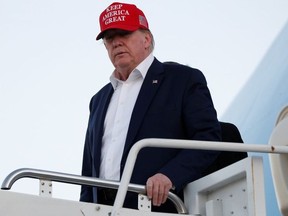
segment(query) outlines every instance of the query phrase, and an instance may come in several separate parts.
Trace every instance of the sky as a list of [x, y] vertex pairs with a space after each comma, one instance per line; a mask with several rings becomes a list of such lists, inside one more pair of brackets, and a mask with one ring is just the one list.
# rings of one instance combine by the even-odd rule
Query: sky
[[[0, 0], [0, 165], [0, 183], [13, 170], [26, 167], [75, 174], [81, 174], [82, 153], [89, 112], [88, 106], [91, 98], [101, 87], [109, 81], [109, 77], [113, 70], [103, 43], [94, 39], [99, 32], [98, 15], [113, 1], [99, 0], [78, 1], [74, 0], [25, 0]], [[198, 1], [193, 0], [169, 1], [165, 0], [151, 1], [139, 1], [126, 1], [135, 4], [144, 11], [156, 42], [154, 54], [159, 61], [176, 61], [201, 70], [205, 76], [220, 120], [232, 100], [252, 74], [288, 19], [288, 0], [282, 0], [217, 0]], [[79, 198], [79, 187], [54, 183], [54, 196], [76, 200]], [[38, 194], [38, 181], [23, 179], [16, 183], [11, 190]]]

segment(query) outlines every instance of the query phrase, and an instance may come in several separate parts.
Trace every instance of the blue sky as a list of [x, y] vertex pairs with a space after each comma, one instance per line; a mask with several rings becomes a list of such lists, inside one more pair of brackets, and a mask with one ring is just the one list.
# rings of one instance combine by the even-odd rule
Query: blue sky
[[[0, 175], [1, 183], [7, 174], [17, 168], [28, 167], [77, 174], [81, 172], [82, 152], [88, 116], [88, 106], [90, 98], [107, 82], [113, 69], [105, 49], [101, 41], [94, 41], [99, 29], [98, 16], [112, 1], [43, 0], [11, 1], [0, 0], [0, 141], [1, 145], [0, 158], [1, 162]], [[193, 0], [169, 1], [160, 0], [151, 2], [141, 1], [124, 1], [134, 3], [145, 12], [156, 42], [154, 55], [161, 61], [176, 61], [200, 69], [205, 75], [217, 110], [220, 118], [235, 96], [253, 72], [288, 19], [288, 0], [282, 0], [241, 0], [197, 1]], [[55, 196], [78, 200], [79, 188], [56, 183]], [[37, 193], [38, 182], [22, 179], [12, 190]]]

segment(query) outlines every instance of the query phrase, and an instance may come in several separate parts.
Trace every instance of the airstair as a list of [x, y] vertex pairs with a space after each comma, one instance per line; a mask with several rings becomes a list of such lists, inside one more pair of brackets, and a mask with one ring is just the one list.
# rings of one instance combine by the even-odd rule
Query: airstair
[[[227, 151], [268, 153], [275, 191], [280, 212], [284, 216], [288, 216], [288, 107], [286, 107], [280, 113], [275, 127], [270, 137], [269, 143], [266, 145], [219, 142], [163, 139], [147, 139], [141, 140], [134, 145], [130, 151], [124, 170], [122, 177], [121, 182], [110, 181], [94, 178], [43, 170], [22, 168], [11, 172], [3, 181], [0, 192], [0, 216], [17, 216], [21, 215], [34, 216], [92, 216], [96, 215], [103, 216], [159, 216], [163, 215], [167, 216], [172, 215], [211, 216], [266, 216], [266, 211], [265, 194], [263, 168], [263, 161], [261, 156], [250, 156], [244, 159], [195, 181], [187, 185], [184, 191], [184, 202], [178, 197], [170, 192], [168, 197], [174, 204], [179, 214], [172, 214], [155, 212], [151, 212], [151, 203], [146, 196], [145, 186], [141, 185], [131, 184], [130, 180], [136, 159], [140, 150], [145, 147], [158, 147], [195, 149]], [[96, 186], [118, 189], [115, 201], [113, 206], [73, 201], [54, 198], [52, 196], [52, 182], [59, 182], [70, 184]], [[14, 183], [23, 178], [27, 178], [40, 179], [39, 196], [14, 192], [10, 191]], [[138, 205], [139, 210], [124, 208], [123, 205], [127, 191], [132, 191], [139, 194]]]

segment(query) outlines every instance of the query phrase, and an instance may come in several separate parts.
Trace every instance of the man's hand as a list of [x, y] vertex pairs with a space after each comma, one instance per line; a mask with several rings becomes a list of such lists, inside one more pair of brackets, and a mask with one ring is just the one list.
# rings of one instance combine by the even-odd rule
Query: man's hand
[[147, 195], [149, 199], [152, 199], [152, 204], [156, 206], [160, 206], [162, 204], [166, 202], [168, 195], [169, 191], [172, 187], [173, 186], [171, 180], [166, 176], [160, 173], [158, 173], [148, 179], [146, 183], [146, 187]]

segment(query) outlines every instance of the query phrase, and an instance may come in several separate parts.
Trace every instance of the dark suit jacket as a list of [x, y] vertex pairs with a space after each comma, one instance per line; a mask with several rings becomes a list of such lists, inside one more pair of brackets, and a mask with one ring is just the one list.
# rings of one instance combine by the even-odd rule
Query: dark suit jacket
[[[164, 64], [155, 59], [148, 71], [141, 88], [133, 110], [123, 153], [120, 169], [122, 173], [131, 146], [141, 139], [148, 138], [161, 138], [221, 141], [221, 131], [205, 78], [199, 70], [178, 64]], [[186, 184], [202, 176], [203, 169], [210, 165], [217, 156], [219, 152], [211, 151], [188, 150], [153, 148], [146, 148], [141, 150], [137, 159], [131, 180], [132, 183], [145, 185], [147, 179], [151, 176], [159, 172], [169, 177], [176, 188], [176, 193], [180, 193]], [[105, 86], [91, 99], [90, 106], [90, 114], [84, 150], [83, 161], [82, 175], [98, 177], [99, 171], [101, 148], [101, 143], [103, 132], [103, 124], [110, 99], [114, 91], [110, 83]], [[97, 190], [90, 187], [82, 186], [80, 201], [97, 202]]]

